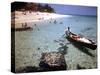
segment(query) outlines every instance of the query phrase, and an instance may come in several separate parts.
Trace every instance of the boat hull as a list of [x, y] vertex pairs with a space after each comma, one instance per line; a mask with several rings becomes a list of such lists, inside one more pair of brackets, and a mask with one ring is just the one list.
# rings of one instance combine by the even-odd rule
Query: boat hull
[[[81, 38], [81, 37], [71, 32], [69, 33], [71, 34], [67, 34], [66, 32], [66, 38], [70, 41], [75, 43], [81, 46], [83, 46], [91, 49], [94, 50], [98, 47], [97, 46], [92, 40], [86, 39], [92, 43], [88, 43], [84, 41], [80, 41], [72, 38], [71, 35], [73, 36], [77, 36]], [[83, 36], [83, 38], [84, 38], [84, 37]]]
[[15, 31], [21, 31], [32, 30], [32, 28], [31, 27], [28, 27], [24, 28], [13, 28], [10, 30]]

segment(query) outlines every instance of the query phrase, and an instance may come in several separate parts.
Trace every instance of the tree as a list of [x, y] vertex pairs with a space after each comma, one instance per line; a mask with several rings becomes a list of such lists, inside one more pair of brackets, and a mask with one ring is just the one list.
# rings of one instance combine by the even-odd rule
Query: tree
[[26, 6], [27, 3], [25, 2], [15, 2], [11, 3], [11, 12], [14, 12], [12, 11], [23, 9], [21, 8], [25, 9], [24, 6]]
[[34, 3], [27, 3], [26, 8], [26, 10], [37, 11], [38, 9], [38, 4]]
[[34, 11], [47, 12], [54, 12], [54, 9], [50, 6], [47, 4], [43, 5], [41, 4], [33, 3], [19, 2], [14, 2], [12, 3], [11, 4], [11, 10], [12, 12], [17, 10], [18, 11], [27, 11], [25, 10], [30, 11]]
[[50, 6], [47, 4], [44, 6], [44, 12], [54, 12], [54, 9]]

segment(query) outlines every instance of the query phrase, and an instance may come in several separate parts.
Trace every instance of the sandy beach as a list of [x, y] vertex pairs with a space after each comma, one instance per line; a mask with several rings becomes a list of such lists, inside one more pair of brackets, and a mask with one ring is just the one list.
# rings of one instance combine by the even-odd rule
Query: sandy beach
[[[40, 12], [30, 12], [28, 11], [24, 12], [18, 11], [14, 11], [16, 12], [12, 12], [11, 16], [12, 14], [11, 21], [12, 26], [15, 25], [15, 28], [21, 28], [22, 26], [22, 24], [33, 22], [38, 22], [51, 19], [52, 20], [53, 19], [67, 17], [71, 17], [68, 15], [63, 15], [54, 13]], [[15, 15], [15, 16], [14, 17], [14, 15]]]

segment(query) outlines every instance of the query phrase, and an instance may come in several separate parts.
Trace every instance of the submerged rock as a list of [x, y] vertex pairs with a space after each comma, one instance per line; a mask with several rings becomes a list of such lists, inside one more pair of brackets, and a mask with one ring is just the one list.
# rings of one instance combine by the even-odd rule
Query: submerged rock
[[77, 65], [77, 69], [87, 69], [85, 67], [81, 66], [78, 64]]
[[66, 70], [66, 64], [65, 60], [64, 55], [58, 52], [53, 52], [49, 53], [43, 53], [41, 58], [39, 66], [45, 70], [48, 71], [61, 70]]
[[77, 64], [77, 69], [92, 69], [92, 67], [88, 65], [84, 66], [84, 65]]
[[42, 48], [38, 47], [37, 50], [40, 50]]
[[64, 55], [67, 54], [68, 46], [67, 45], [63, 43], [59, 43], [60, 46], [62, 46], [57, 49], [60, 53]]
[[22, 67], [17, 70], [16, 73], [21, 73], [34, 72], [42, 72], [44, 70], [42, 68], [35, 66], [25, 66], [27, 67]]
[[60, 24], [63, 24], [63, 22], [60, 22]]

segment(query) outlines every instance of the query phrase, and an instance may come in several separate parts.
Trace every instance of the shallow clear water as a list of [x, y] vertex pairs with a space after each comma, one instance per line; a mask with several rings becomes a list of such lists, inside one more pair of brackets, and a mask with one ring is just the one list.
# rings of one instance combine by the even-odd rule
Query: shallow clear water
[[[16, 31], [15, 34], [15, 57], [16, 69], [20, 69], [21, 67], [30, 66], [39, 66], [40, 58], [42, 53], [45, 52], [55, 52], [62, 51], [58, 49], [62, 48], [62, 45], [60, 44], [66, 45], [66, 47], [68, 47], [66, 51], [65, 49], [65, 57], [66, 63], [68, 67], [67, 69], [77, 69], [77, 66], [78, 64], [86, 68], [96, 68], [97, 62], [97, 50], [85, 49], [84, 51], [82, 48], [78, 48], [74, 46], [71, 42], [66, 39], [64, 33], [68, 26], [70, 27], [72, 32], [83, 35], [88, 38], [89, 38], [94, 41], [97, 42], [97, 21], [96, 17], [88, 16], [74, 16], [70, 15], [72, 16], [65, 18], [60, 18], [56, 19], [57, 23], [54, 23], [55, 20], [53, 19], [43, 21], [34, 23], [28, 23], [29, 26], [30, 24], [33, 28], [33, 30], [31, 31]], [[35, 23], [36, 25], [36, 26], [34, 25]]]

